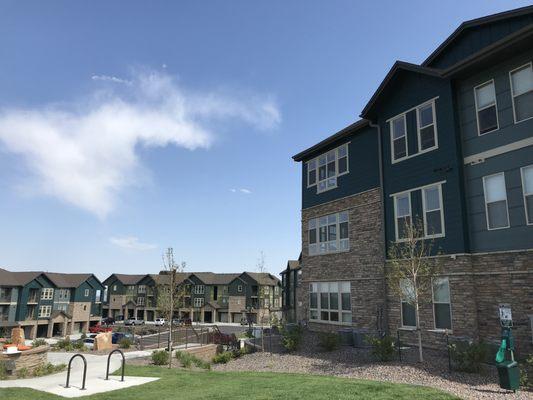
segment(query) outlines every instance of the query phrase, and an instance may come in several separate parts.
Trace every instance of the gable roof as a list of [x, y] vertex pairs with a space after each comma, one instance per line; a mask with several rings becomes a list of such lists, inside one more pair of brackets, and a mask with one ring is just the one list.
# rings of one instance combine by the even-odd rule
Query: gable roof
[[205, 285], [227, 285], [241, 274], [237, 273], [223, 273], [201, 272], [193, 272], [190, 274], [195, 276], [202, 281]]
[[[58, 273], [50, 273], [46, 272], [45, 275], [56, 287], [61, 288], [76, 288], [86, 281], [94, 275], [89, 273], [80, 274]], [[97, 278], [95, 278], [99, 282]]]
[[316, 152], [331, 144], [352, 134], [358, 130], [363, 128], [369, 125], [369, 121], [361, 119], [351, 124], [332, 135], [305, 150], [302, 151], [292, 157], [294, 161], [301, 161], [307, 158], [312, 155]]
[[278, 285], [280, 281], [276, 277], [269, 273], [247, 272], [242, 273], [247, 275], [256, 281], [259, 285], [274, 286]]
[[138, 283], [139, 281], [147, 276], [146, 274], [142, 275], [130, 274], [118, 274], [114, 273], [116, 274], [112, 274], [112, 276], [115, 276], [119, 281], [125, 285], [134, 285]]
[[4, 269], [0, 269], [0, 283], [5, 286], [24, 286], [43, 274], [42, 272], [38, 271], [28, 271], [14, 272], [8, 271]]
[[533, 6], [528, 6], [519, 8], [490, 15], [466, 21], [460, 24], [451, 35], [436, 48], [421, 65], [424, 66], [430, 66], [431, 63], [448, 49], [467, 31], [473, 28], [511, 18], [529, 14], [533, 14]]
[[442, 71], [432, 68], [425, 67], [419, 65], [398, 60], [393, 65], [379, 86], [363, 109], [360, 116], [363, 118], [369, 117], [370, 112], [393, 79], [398, 74], [405, 71], [436, 77], [442, 77]]

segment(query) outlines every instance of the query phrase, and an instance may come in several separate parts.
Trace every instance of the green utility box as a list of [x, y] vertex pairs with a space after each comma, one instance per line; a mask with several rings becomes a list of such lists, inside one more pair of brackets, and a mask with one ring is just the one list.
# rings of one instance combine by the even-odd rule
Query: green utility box
[[511, 390], [515, 391], [519, 389], [520, 379], [520, 375], [517, 362], [508, 360], [497, 364], [497, 367], [499, 378], [500, 387], [504, 389]]

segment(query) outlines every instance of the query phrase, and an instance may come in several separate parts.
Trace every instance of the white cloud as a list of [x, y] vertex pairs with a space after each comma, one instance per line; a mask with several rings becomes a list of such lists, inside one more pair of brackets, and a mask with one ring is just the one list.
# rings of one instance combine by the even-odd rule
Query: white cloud
[[114, 76], [102, 75], [95, 75], [91, 76], [91, 80], [100, 81], [109, 82], [126, 84], [131, 86], [132, 82], [131, 81], [120, 78]]
[[[184, 91], [169, 74], [156, 72], [136, 72], [130, 81], [115, 77], [93, 76], [92, 79], [101, 81], [109, 87], [106, 91], [98, 90], [86, 99], [76, 101], [70, 104], [53, 105], [26, 109], [0, 109], [0, 141], [6, 150], [22, 157], [30, 170], [32, 179], [25, 185], [35, 193], [48, 195], [88, 211], [102, 218], [114, 210], [121, 193], [126, 187], [142, 184], [143, 168], [137, 155], [139, 147], [163, 147], [171, 145], [191, 150], [210, 147], [215, 137], [214, 127], [239, 120], [261, 130], [275, 128], [282, 121], [276, 102], [270, 97], [251, 96], [246, 98], [227, 95]], [[126, 85], [111, 85], [116, 82], [130, 83]]]
[[119, 247], [123, 248], [136, 250], [143, 251], [156, 249], [157, 245], [153, 244], [140, 242], [138, 238], [133, 236], [126, 236], [122, 237], [112, 237], [109, 239], [111, 243]]
[[253, 192], [250, 190], [245, 188], [235, 189], [237, 188], [232, 188], [229, 190], [233, 193], [240, 192], [246, 194], [250, 194]]

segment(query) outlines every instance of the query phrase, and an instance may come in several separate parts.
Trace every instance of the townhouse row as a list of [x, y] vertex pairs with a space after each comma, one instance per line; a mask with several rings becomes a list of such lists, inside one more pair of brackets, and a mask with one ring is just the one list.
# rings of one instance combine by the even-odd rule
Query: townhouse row
[[[180, 307], [175, 311], [174, 318], [187, 319], [196, 322], [212, 323], [219, 322], [228, 322], [239, 323], [250, 319], [253, 323], [268, 322], [274, 317], [281, 318], [281, 286], [278, 278], [268, 273], [256, 273], [252, 272], [232, 273], [192, 272], [177, 274], [178, 284], [183, 287], [183, 296]], [[164, 270], [157, 274], [137, 275], [113, 274], [104, 281], [105, 291], [103, 303], [103, 317], [122, 318], [126, 319], [133, 318], [150, 322], [163, 315], [160, 311], [158, 305], [158, 290], [168, 284], [169, 276]]]
[[91, 325], [98, 323], [101, 317], [104, 286], [93, 274], [78, 274], [52, 273], [36, 271], [32, 272], [12, 272], [0, 268], [0, 331], [9, 334], [12, 327], [23, 327], [26, 338], [33, 339], [37, 337], [65, 336], [73, 333], [86, 332]]
[[396, 61], [360, 114], [361, 119], [293, 157], [302, 167], [301, 257], [289, 264], [283, 273], [283, 303], [287, 318], [308, 323], [313, 330], [334, 329], [348, 326], [374, 333], [400, 333], [409, 338], [415, 326], [415, 310], [389, 287], [385, 278], [389, 263], [387, 255], [392, 244], [405, 240], [407, 226], [420, 221], [424, 239], [433, 243], [434, 255], [443, 265], [442, 273], [433, 282], [432, 300], [419, 311], [425, 343], [439, 345], [446, 333], [471, 339], [498, 340], [500, 333], [498, 307], [504, 303], [512, 308], [519, 351], [532, 353], [533, 345], [533, 6], [463, 22], [421, 65]]

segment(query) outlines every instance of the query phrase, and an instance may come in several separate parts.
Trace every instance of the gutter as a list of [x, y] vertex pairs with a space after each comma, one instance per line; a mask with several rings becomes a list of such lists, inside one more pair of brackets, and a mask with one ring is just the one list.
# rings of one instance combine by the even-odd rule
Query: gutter
[[[385, 274], [385, 263], [387, 259], [387, 248], [385, 230], [385, 206], [384, 183], [383, 162], [382, 145], [381, 128], [379, 124], [374, 123], [370, 120], [368, 120], [370, 127], [377, 129], [378, 141], [378, 151], [379, 173], [379, 180], [382, 200], [381, 215], [381, 222], [382, 226], [381, 233], [381, 237], [383, 245], [383, 273]], [[382, 311], [383, 315], [383, 326], [381, 327], [384, 333], [388, 332], [388, 312], [386, 304], [385, 304]], [[383, 284], [383, 288], [384, 298], [387, 299], [388, 297], [385, 275], [384, 275]], [[380, 328], [378, 325], [377, 329], [379, 332]]]

